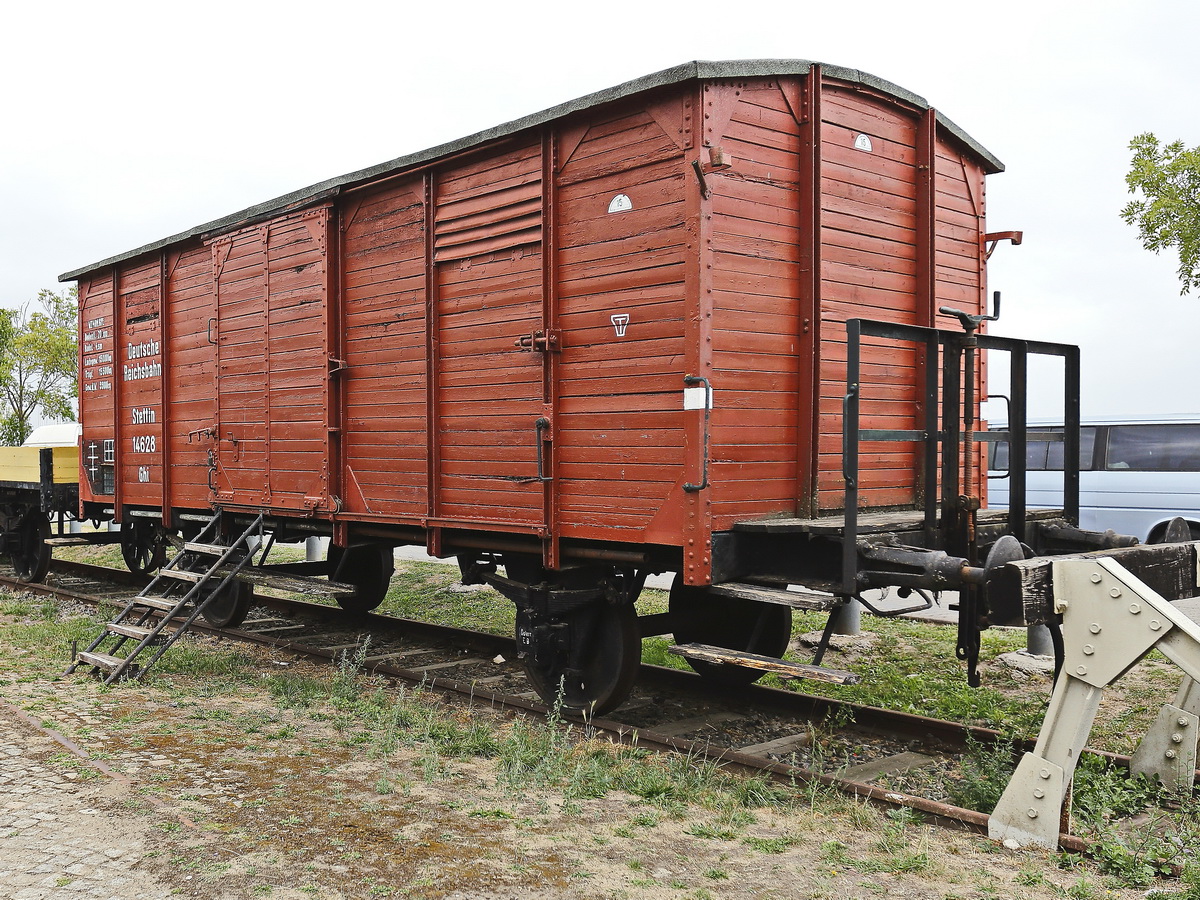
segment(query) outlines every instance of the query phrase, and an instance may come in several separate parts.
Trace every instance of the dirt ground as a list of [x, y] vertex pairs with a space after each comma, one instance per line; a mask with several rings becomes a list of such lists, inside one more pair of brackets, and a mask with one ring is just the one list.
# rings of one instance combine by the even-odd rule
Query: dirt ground
[[[614, 790], [594, 797], [564, 796], [564, 790], [510, 782], [494, 757], [441, 755], [417, 739], [381, 751], [378, 739], [328, 705], [288, 709], [254, 680], [222, 678], [220, 673], [163, 674], [146, 684], [130, 683], [107, 690], [83, 675], [60, 679], [56, 666], [24, 648], [10, 646], [0, 667], [0, 737], [43, 765], [67, 774], [55, 830], [62, 846], [89, 841], [131, 849], [127, 872], [136, 879], [103, 897], [181, 896], [203, 898], [277, 897], [567, 898], [959, 898], [1144, 897], [1146, 891], [1115, 887], [1086, 864], [1064, 869], [1053, 854], [1005, 850], [979, 836], [897, 818], [844, 798], [794, 789], [795, 800], [738, 812], [675, 804], [666, 806]], [[329, 676], [285, 655], [256, 650], [253, 670], [316, 680]], [[488, 709], [447, 707], [447, 721], [503, 731], [512, 724]], [[0, 835], [0, 874], [20, 865], [16, 828]], [[86, 896], [64, 875], [35, 897]]]

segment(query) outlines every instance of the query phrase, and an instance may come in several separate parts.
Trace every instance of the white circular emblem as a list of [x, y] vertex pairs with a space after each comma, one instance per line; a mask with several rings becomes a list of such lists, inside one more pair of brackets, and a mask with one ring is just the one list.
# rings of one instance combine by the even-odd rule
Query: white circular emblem
[[632, 210], [633, 206], [631, 200], [627, 195], [621, 193], [614, 196], [610, 202], [607, 210], [609, 214], [628, 211]]

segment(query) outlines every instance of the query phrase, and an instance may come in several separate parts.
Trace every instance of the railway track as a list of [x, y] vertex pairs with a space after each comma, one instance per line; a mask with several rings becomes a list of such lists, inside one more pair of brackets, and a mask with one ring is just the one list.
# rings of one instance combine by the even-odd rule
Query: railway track
[[[988, 816], [947, 803], [937, 788], [937, 775], [958, 769], [969, 740], [988, 745], [1002, 739], [992, 730], [759, 686], [718, 689], [689, 672], [643, 664], [635, 692], [614, 718], [580, 720], [589, 733], [647, 748], [676, 751], [787, 782], [817, 782], [888, 806], [909, 808], [935, 818], [986, 832]], [[526, 678], [512, 639], [478, 632], [373, 614], [349, 616], [339, 608], [292, 598], [259, 595], [246, 621], [239, 628], [217, 628], [198, 620], [193, 629], [236, 641], [251, 642], [332, 664], [348, 659], [366, 671], [468, 698], [518, 714], [547, 713]], [[0, 575], [0, 586], [61, 598], [94, 607], [129, 600], [148, 579], [117, 569], [56, 560], [48, 584], [24, 584]], [[1087, 842], [1066, 833], [1059, 836], [1062, 848], [1086, 853]], [[1119, 762], [1128, 758], [1099, 753]]]

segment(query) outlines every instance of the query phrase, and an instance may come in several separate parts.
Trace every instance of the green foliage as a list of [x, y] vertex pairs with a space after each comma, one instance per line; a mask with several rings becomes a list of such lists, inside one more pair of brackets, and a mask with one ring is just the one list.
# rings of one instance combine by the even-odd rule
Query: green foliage
[[[1200, 839], [1200, 802], [1189, 794], [1168, 795], [1154, 782], [1142, 776], [1131, 777], [1127, 771], [1097, 757], [1083, 755], [1074, 780], [1074, 830], [1092, 844], [1091, 854], [1102, 873], [1112, 876], [1123, 885], [1145, 887], [1157, 878], [1171, 873], [1175, 865], [1186, 863]], [[1140, 820], [1135, 827], [1130, 827], [1131, 816]], [[1164, 806], [1178, 807], [1169, 812]]]
[[949, 789], [952, 801], [961, 807], [989, 814], [993, 811], [1009, 781], [1015, 768], [1011, 746], [1002, 742], [984, 744], [969, 736], [961, 768], [963, 778]]
[[36, 309], [31, 310], [29, 303], [17, 310], [0, 310], [0, 396], [4, 401], [3, 415], [0, 419], [0, 442], [9, 445], [20, 445], [32, 430], [31, 421], [36, 414], [67, 422], [75, 417], [74, 402], [77, 395], [78, 367], [77, 319], [78, 311], [76, 288], [60, 294], [45, 289], [39, 292]]
[[1133, 200], [1122, 209], [1121, 216], [1126, 222], [1137, 227], [1144, 247], [1156, 253], [1166, 248], [1177, 247], [1179, 255], [1178, 275], [1184, 295], [1200, 285], [1200, 147], [1187, 149], [1181, 140], [1162, 145], [1153, 133], [1144, 133], [1134, 138], [1129, 145], [1134, 154], [1126, 180], [1130, 193], [1141, 193], [1144, 199]]

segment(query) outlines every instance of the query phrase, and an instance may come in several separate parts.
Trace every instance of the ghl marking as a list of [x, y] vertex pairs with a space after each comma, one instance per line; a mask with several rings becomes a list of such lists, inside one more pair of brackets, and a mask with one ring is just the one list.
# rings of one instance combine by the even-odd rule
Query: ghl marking
[[625, 313], [611, 314], [610, 320], [614, 328], [617, 337], [624, 337], [630, 320], [630, 315]]

